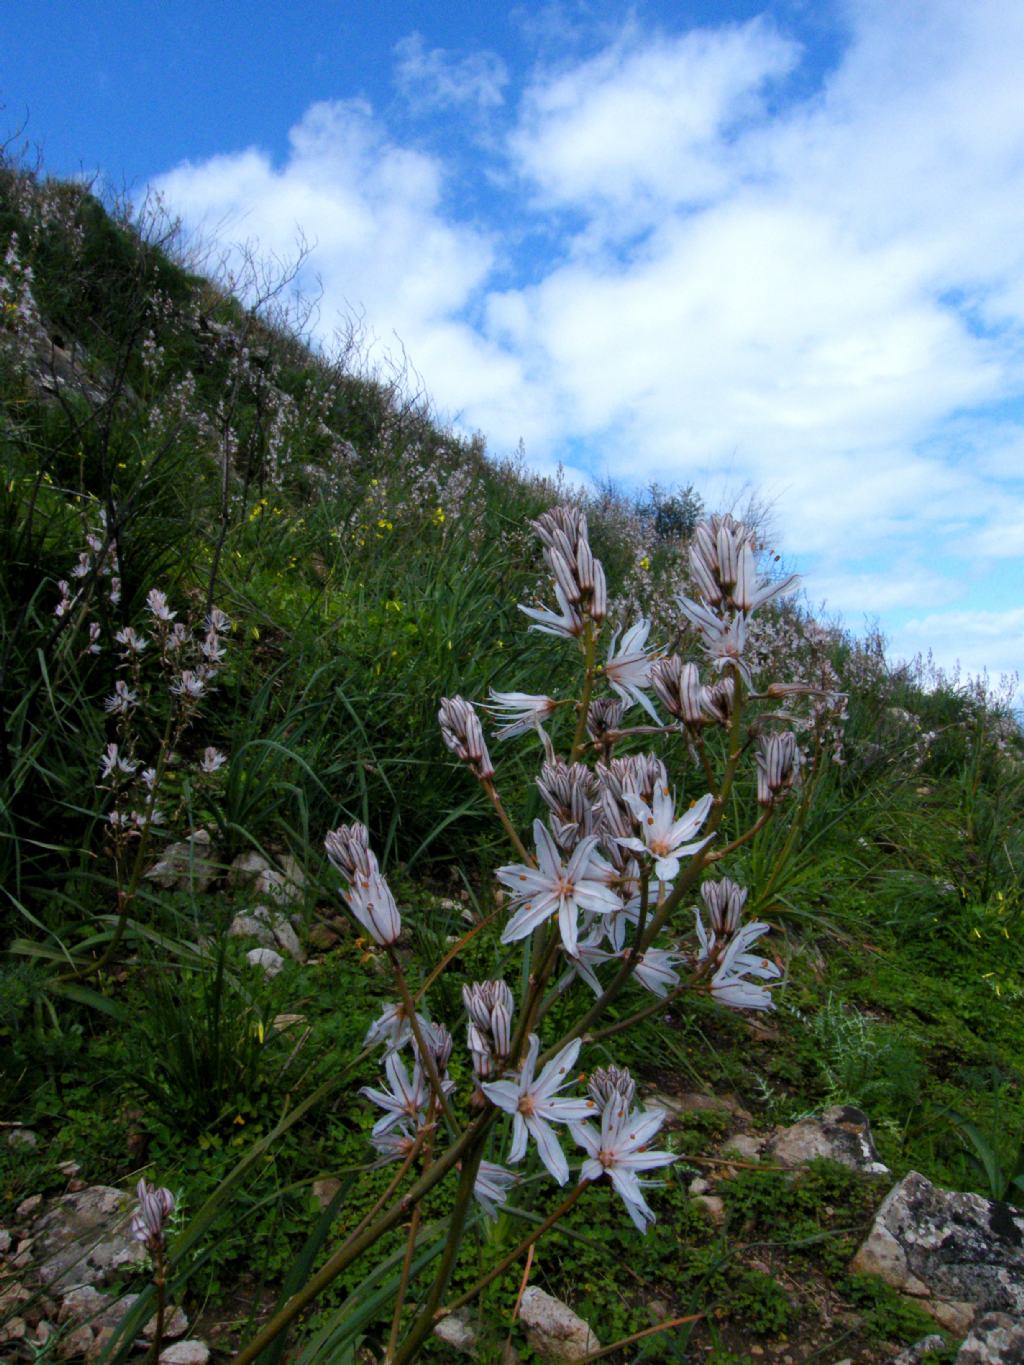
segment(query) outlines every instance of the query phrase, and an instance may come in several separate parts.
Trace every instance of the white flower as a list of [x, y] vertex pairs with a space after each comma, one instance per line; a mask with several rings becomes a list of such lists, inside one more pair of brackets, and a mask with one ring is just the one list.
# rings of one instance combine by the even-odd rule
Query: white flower
[[677, 595], [676, 600], [684, 616], [701, 631], [703, 647], [716, 670], [722, 671], [731, 664], [736, 668], [747, 685], [751, 686], [751, 675], [749, 667], [742, 657], [746, 646], [746, 617], [740, 613], [731, 618], [722, 618], [709, 609], [682, 595]]
[[389, 945], [397, 941], [401, 931], [400, 915], [390, 889], [382, 875], [376, 871], [368, 877], [357, 878], [342, 895], [354, 917], [379, 945]]
[[147, 607], [153, 617], [157, 620], [169, 623], [174, 620], [177, 613], [169, 610], [166, 595], [161, 591], [154, 588], [147, 595]]
[[561, 610], [559, 614], [547, 608], [533, 608], [519, 605], [519, 610], [532, 619], [534, 623], [528, 629], [569, 638], [579, 637], [584, 627], [583, 617], [570, 602], [560, 585], [556, 581], [555, 588], [555, 596]]
[[539, 867], [533, 868], [522, 864], [505, 866], [497, 870], [497, 878], [515, 893], [513, 903], [518, 908], [502, 933], [502, 943], [509, 943], [525, 937], [552, 915], [557, 913], [563, 945], [571, 956], [577, 951], [578, 915], [581, 910], [607, 914], [622, 908], [621, 900], [601, 878], [614, 876], [614, 869], [595, 851], [599, 840], [594, 835], [580, 840], [567, 864], [563, 865], [558, 847], [543, 822], [538, 818], [534, 823], [534, 835]]
[[201, 771], [208, 774], [216, 772], [228, 763], [225, 755], [212, 746], [207, 746], [204, 750], [199, 766]]
[[627, 1211], [638, 1230], [644, 1234], [656, 1218], [644, 1199], [637, 1172], [670, 1164], [678, 1158], [668, 1151], [647, 1151], [647, 1145], [663, 1124], [666, 1114], [659, 1110], [625, 1112], [625, 1104], [607, 1103], [602, 1113], [600, 1133], [589, 1123], [572, 1123], [569, 1127], [575, 1141], [589, 1153], [581, 1168], [581, 1179], [596, 1181], [606, 1174], [625, 1203]]
[[[411, 1023], [404, 1003], [399, 1002], [385, 1006], [381, 1014], [370, 1026], [364, 1039], [364, 1047], [385, 1043], [388, 1052], [401, 1049], [409, 1040], [412, 1035]], [[422, 1028], [427, 1027], [427, 1021], [417, 1013], [417, 1018]]]
[[492, 689], [490, 693], [491, 704], [483, 707], [497, 718], [508, 722], [495, 732], [496, 738], [502, 740], [520, 735], [532, 729], [540, 730], [542, 721], [552, 714], [558, 704], [552, 697], [515, 692], [499, 692]]
[[507, 1187], [517, 1182], [519, 1178], [517, 1173], [509, 1171], [503, 1167], [492, 1162], [482, 1161], [479, 1166], [473, 1192], [487, 1217], [496, 1221], [498, 1214], [497, 1205], [505, 1203], [507, 1198]]
[[604, 674], [611, 686], [627, 705], [638, 702], [659, 726], [661, 721], [649, 699], [644, 694], [644, 690], [651, 686], [651, 667], [659, 651], [647, 651], [645, 647], [650, 628], [650, 622], [642, 618], [622, 636], [621, 646], [617, 649], [618, 631], [613, 636], [607, 661], [604, 666]]
[[203, 677], [196, 672], [187, 669], [182, 671], [179, 677], [169, 685], [171, 693], [190, 700], [198, 700], [203, 696], [206, 690], [206, 683]]
[[408, 1120], [412, 1120], [418, 1125], [430, 1095], [430, 1089], [418, 1060], [414, 1064], [412, 1079], [398, 1053], [393, 1051], [385, 1057], [385, 1070], [390, 1090], [376, 1090], [370, 1087], [363, 1087], [358, 1092], [386, 1111], [375, 1124], [371, 1134], [376, 1138]]
[[148, 640], [136, 632], [133, 627], [129, 626], [116, 631], [115, 640], [124, 647], [124, 651], [129, 654], [141, 655], [148, 646]]
[[664, 997], [669, 991], [679, 984], [679, 975], [673, 968], [680, 961], [679, 957], [668, 950], [651, 948], [636, 958], [635, 974], [640, 984], [660, 997]]
[[707, 934], [698, 912], [697, 919], [697, 931], [702, 950], [697, 961], [702, 961], [713, 955], [719, 955], [719, 964], [711, 979], [711, 995], [721, 1004], [738, 1009], [770, 1010], [774, 1008], [769, 989], [745, 978], [750, 976], [763, 980], [776, 980], [782, 975], [777, 963], [748, 951], [750, 945], [770, 929], [768, 924], [761, 922], [751, 922], [741, 927], [722, 950]]
[[513, 1115], [513, 1141], [508, 1160], [515, 1165], [525, 1156], [529, 1137], [533, 1137], [543, 1164], [558, 1183], [563, 1186], [569, 1178], [568, 1163], [550, 1123], [564, 1123], [587, 1118], [596, 1108], [592, 1099], [558, 1098], [558, 1092], [575, 1079], [570, 1073], [582, 1045], [578, 1039], [568, 1044], [544, 1068], [539, 1077], [533, 1079], [539, 1050], [539, 1037], [531, 1033], [528, 1052], [518, 1081], [502, 1081], [483, 1083], [482, 1090], [497, 1107]]
[[104, 708], [108, 713], [118, 715], [127, 715], [138, 702], [138, 694], [130, 689], [122, 679], [115, 683], [115, 693], [104, 701]]
[[677, 821], [674, 817], [674, 802], [666, 786], [654, 790], [651, 806], [629, 791], [623, 793], [623, 797], [641, 828], [644, 837], [643, 842], [635, 837], [617, 839], [619, 844], [635, 852], [646, 852], [655, 858], [655, 873], [660, 881], [671, 881], [679, 874], [681, 858], [690, 856], [705, 847], [713, 835], [688, 843], [704, 823], [710, 811], [713, 799], [710, 793], [701, 798]]
[[130, 775], [134, 774], [139, 765], [135, 762], [121, 756], [119, 752], [119, 746], [115, 743], [109, 743], [101, 757], [101, 776], [106, 777], [113, 775]]

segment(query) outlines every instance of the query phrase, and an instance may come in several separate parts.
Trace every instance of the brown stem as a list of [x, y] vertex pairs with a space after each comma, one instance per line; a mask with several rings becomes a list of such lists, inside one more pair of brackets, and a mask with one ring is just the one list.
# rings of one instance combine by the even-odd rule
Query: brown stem
[[585, 626], [584, 649], [584, 676], [582, 697], [580, 701], [576, 727], [569, 762], [576, 762], [583, 751], [586, 737], [586, 726], [595, 673], [594, 662], [596, 643], [596, 633], [593, 625], [589, 620]]
[[153, 1250], [155, 1266], [154, 1278], [157, 1294], [156, 1324], [153, 1341], [148, 1357], [152, 1365], [157, 1365], [163, 1341], [166, 1298], [166, 1270], [162, 1245], [157, 1245]]
[[536, 860], [527, 850], [510, 818], [504, 808], [493, 782], [490, 778], [481, 779], [481, 785], [491, 802], [510, 840], [523, 862], [531, 866], [536, 866]]
[[428, 975], [423, 983], [415, 993], [414, 1000], [420, 1001], [445, 968], [464, 948], [474, 937], [504, 912], [504, 906], [500, 906], [482, 919], [464, 934]]
[[637, 1332], [610, 1345], [589, 1353], [581, 1358], [581, 1365], [598, 1360], [640, 1340], [676, 1327], [701, 1320], [707, 1315], [703, 1311], [690, 1315], [678, 1317]]
[[415, 1040], [418, 1053], [428, 1077], [437, 1104], [444, 1116], [452, 1137], [457, 1132], [458, 1126], [455, 1116], [444, 1090], [434, 1057], [427, 1047], [416, 1010], [415, 1002], [410, 992], [399, 960], [392, 944], [387, 944], [386, 948]]
[[421, 1205], [417, 1204], [413, 1212], [410, 1224], [390, 1332], [384, 1359], [385, 1363], [392, 1362], [397, 1344], [401, 1317], [408, 1286], [412, 1258], [421, 1216]]

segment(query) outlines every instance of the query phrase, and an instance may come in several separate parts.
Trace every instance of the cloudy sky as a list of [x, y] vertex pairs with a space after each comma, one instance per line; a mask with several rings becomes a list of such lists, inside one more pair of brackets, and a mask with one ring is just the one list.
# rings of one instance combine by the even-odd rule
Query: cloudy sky
[[873, 0], [686, 3], [435, 4], [181, 0], [174, 8], [144, 0], [23, 1], [6, 13], [0, 91], [8, 130], [24, 122], [53, 174], [97, 171], [140, 196], [152, 184], [194, 231], [288, 258], [300, 232], [313, 246], [307, 271], [323, 283], [320, 328], [328, 339], [344, 315], [361, 314], [382, 352], [401, 343], [439, 409], [504, 455], [522, 439], [530, 463], [630, 485], [694, 483], [714, 508], [755, 493], [772, 505], [782, 551], [804, 574], [808, 595], [857, 627], [877, 617], [898, 657], [932, 648], [940, 663], [999, 673], [1024, 665], [1024, 7], [1020, 0]]

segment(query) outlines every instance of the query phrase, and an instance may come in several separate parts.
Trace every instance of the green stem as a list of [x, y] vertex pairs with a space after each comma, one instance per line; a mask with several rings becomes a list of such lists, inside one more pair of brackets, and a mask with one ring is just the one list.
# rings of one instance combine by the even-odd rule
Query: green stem
[[404, 1196], [373, 1224], [364, 1228], [360, 1235], [348, 1239], [307, 1283], [291, 1297], [254, 1338], [234, 1357], [234, 1365], [248, 1365], [333, 1281], [383, 1235], [403, 1220], [410, 1205], [422, 1199], [457, 1163], [462, 1156], [478, 1141], [482, 1144], [483, 1137], [499, 1112], [496, 1108], [491, 1108], [479, 1117], [469, 1129], [430, 1166]]
[[461, 1179], [449, 1223], [448, 1237], [434, 1281], [426, 1301], [394, 1359], [393, 1365], [406, 1365], [415, 1358], [422, 1343], [433, 1330], [435, 1312], [447, 1288], [461, 1242], [464, 1225], [471, 1206], [474, 1186], [483, 1152], [483, 1142], [480, 1141], [464, 1162]]
[[436, 1103], [444, 1116], [451, 1136], [455, 1136], [458, 1129], [456, 1118], [444, 1090], [434, 1057], [426, 1045], [416, 1010], [416, 1005], [407, 983], [393, 944], [387, 944], [387, 951], [414, 1037], [419, 1056], [429, 1079]]
[[583, 689], [570, 758], [570, 762], [576, 762], [583, 752], [586, 735], [586, 726], [594, 679], [594, 661], [596, 649], [596, 634], [592, 622], [588, 621], [585, 626], [584, 645], [584, 674]]

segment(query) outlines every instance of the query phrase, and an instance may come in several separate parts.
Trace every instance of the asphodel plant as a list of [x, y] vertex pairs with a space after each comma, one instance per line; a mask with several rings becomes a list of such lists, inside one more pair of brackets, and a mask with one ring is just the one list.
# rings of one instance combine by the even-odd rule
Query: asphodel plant
[[[681, 618], [697, 632], [699, 658], [687, 660], [649, 645], [646, 619], [601, 641], [609, 616], [605, 573], [592, 552], [582, 511], [561, 505], [535, 521], [557, 606], [522, 606], [534, 629], [556, 637], [580, 653], [579, 693], [575, 698], [493, 691], [486, 703], [445, 697], [438, 712], [442, 739], [484, 790], [511, 844], [510, 859], [494, 873], [505, 893], [499, 909], [465, 936], [494, 935], [495, 960], [516, 969], [509, 977], [463, 983], [463, 1019], [433, 1018], [429, 987], [465, 944], [462, 940], [418, 982], [408, 981], [397, 950], [403, 918], [362, 825], [344, 826], [326, 835], [327, 856], [341, 877], [341, 897], [360, 928], [389, 958], [396, 996], [372, 1026], [366, 1042], [381, 1048], [383, 1080], [361, 1092], [379, 1113], [371, 1137], [380, 1161], [394, 1163], [394, 1174], [380, 1200], [236, 1358], [236, 1365], [254, 1360], [337, 1277], [401, 1223], [410, 1225], [385, 1357], [393, 1365], [413, 1361], [440, 1318], [462, 1306], [519, 1257], [600, 1179], [610, 1180], [641, 1235], [655, 1219], [639, 1177], [675, 1159], [652, 1145], [666, 1115], [639, 1102], [629, 1071], [613, 1066], [593, 1070], [584, 1089], [578, 1070], [581, 1052], [698, 991], [735, 1010], [769, 1010], [781, 968], [756, 947], [770, 926], [744, 920], [745, 890], [716, 867], [765, 825], [800, 778], [801, 753], [784, 715], [764, 707], [781, 695], [809, 690], [790, 680], [757, 694], [745, 652], [752, 614], [793, 583], [759, 578], [752, 530], [727, 515], [700, 525], [689, 550], [693, 595], [677, 597]], [[445, 1298], [462, 1236], [478, 1212], [493, 1217], [521, 1172], [532, 1164], [569, 1192], [563, 1202], [491, 1271], [453, 1301]], [[517, 829], [503, 801], [480, 715], [496, 726], [499, 741], [533, 737], [543, 758], [537, 784], [546, 814], [527, 834]], [[423, 1200], [449, 1193], [442, 1250], [413, 1274]], [[755, 768], [756, 805], [745, 828], [725, 830], [737, 776], [745, 761]], [[448, 1072], [455, 1034], [465, 1036], [474, 1082], [462, 1095]], [[669, 741], [687, 760], [688, 773], [672, 771], [652, 747]], [[548, 1022], [553, 1004], [569, 1000], [556, 1014], [574, 1021], [556, 1037]], [[608, 1019], [609, 1007], [629, 992], [638, 999]], [[725, 745], [708, 742], [715, 730], [725, 735]], [[552, 736], [565, 733], [562, 753]]]

